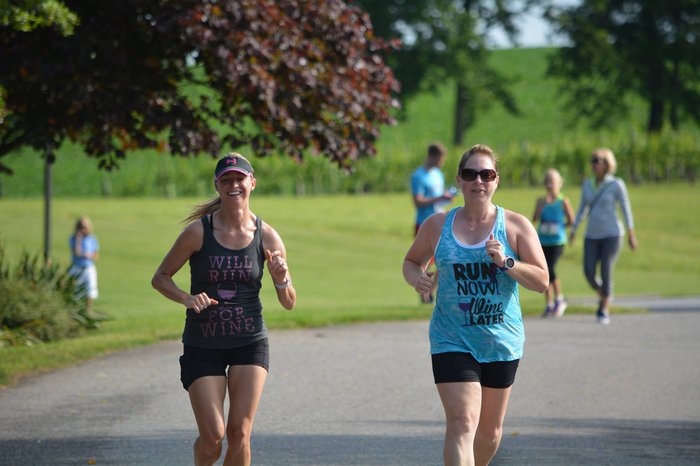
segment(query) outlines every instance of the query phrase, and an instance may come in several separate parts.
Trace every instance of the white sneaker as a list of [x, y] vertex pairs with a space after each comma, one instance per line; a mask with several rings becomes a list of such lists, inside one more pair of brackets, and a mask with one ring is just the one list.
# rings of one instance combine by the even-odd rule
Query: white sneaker
[[554, 317], [559, 317], [563, 316], [566, 309], [568, 305], [567, 301], [563, 298], [561, 298], [556, 300], [553, 313]]
[[596, 314], [596, 319], [598, 323], [605, 325], [610, 324], [610, 321], [609, 312], [606, 310], [599, 309]]

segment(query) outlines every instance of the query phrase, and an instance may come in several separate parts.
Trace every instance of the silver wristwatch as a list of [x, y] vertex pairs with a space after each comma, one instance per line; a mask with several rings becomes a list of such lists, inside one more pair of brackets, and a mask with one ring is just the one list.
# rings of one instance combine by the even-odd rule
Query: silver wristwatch
[[508, 256], [505, 259], [503, 267], [499, 267], [499, 270], [504, 271], [510, 270], [510, 269], [514, 267], [515, 263], [515, 261], [512, 257]]

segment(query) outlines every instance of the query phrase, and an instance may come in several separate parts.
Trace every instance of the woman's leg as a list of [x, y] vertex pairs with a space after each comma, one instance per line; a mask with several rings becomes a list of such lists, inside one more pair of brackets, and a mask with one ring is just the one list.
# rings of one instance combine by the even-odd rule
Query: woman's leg
[[545, 257], [550, 278], [550, 281], [548, 286], [544, 293], [545, 297], [545, 310], [541, 317], [549, 317], [552, 315], [552, 311], [554, 307], [554, 291], [552, 279], [552, 246], [542, 246], [543, 252]]
[[482, 387], [482, 398], [480, 419], [475, 437], [474, 449], [475, 465], [488, 465], [497, 451], [502, 437], [503, 425], [511, 389], [511, 387], [501, 389]]
[[254, 419], [262, 393], [267, 374], [267, 370], [260, 366], [254, 365], [230, 366], [228, 377], [229, 401], [230, 406], [228, 416], [228, 422], [226, 428], [226, 433], [228, 446], [223, 466], [249, 466], [251, 462], [251, 455], [250, 440]]
[[586, 238], [584, 244], [584, 274], [590, 286], [600, 294], [602, 284], [596, 277], [596, 265], [601, 258], [600, 245], [600, 241], [592, 239]]
[[446, 431], [444, 449], [444, 465], [449, 466], [469, 466], [474, 465], [474, 439], [479, 421], [482, 399], [482, 390], [479, 382], [451, 382], [449, 383], [438, 383], [437, 388], [444, 408], [446, 419]]
[[554, 300], [563, 296], [563, 294], [559, 278], [555, 278], [550, 284], [550, 288], [552, 288], [554, 297]]
[[555, 294], [555, 290], [553, 282], [550, 282], [547, 289], [545, 291], [546, 310], [548, 310], [553, 306], [554, 302]]
[[603, 298], [607, 298], [605, 309], [607, 309], [607, 304], [609, 304], [613, 289], [613, 269], [621, 248], [622, 237], [614, 237], [601, 240], [601, 274], [602, 282], [601, 289]]
[[198, 428], [199, 435], [194, 444], [194, 466], [209, 466], [214, 464], [220, 456], [225, 432], [224, 412], [224, 401], [226, 390], [226, 376], [205, 376], [197, 379], [189, 386], [188, 390], [193, 411]]

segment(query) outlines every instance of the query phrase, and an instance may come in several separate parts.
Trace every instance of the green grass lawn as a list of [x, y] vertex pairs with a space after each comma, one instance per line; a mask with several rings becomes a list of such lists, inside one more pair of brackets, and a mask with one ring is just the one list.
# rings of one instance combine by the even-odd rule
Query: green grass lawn
[[[412, 240], [413, 208], [408, 193], [384, 195], [307, 197], [257, 197], [252, 200], [252, 209], [277, 229], [285, 241], [298, 298], [297, 309], [287, 313], [276, 301], [269, 279], [266, 275], [262, 295], [266, 323], [272, 328], [331, 325], [357, 321], [430, 318], [430, 307], [419, 305], [415, 292], [402, 280], [401, 267], [403, 257]], [[53, 206], [52, 258], [67, 265], [69, 258], [67, 240], [77, 216], [87, 214], [92, 218], [102, 248], [98, 268], [100, 295], [95, 308], [115, 318], [80, 338], [32, 347], [0, 349], [0, 383], [10, 383], [17, 375], [63, 366], [108, 352], [179, 337], [184, 321], [184, 309], [163, 297], [149, 286], [151, 276], [183, 226], [179, 224], [191, 207], [202, 199], [55, 199]], [[692, 251], [697, 247], [698, 219], [684, 208], [700, 202], [700, 191], [693, 185], [650, 185], [630, 187], [640, 247], [634, 254], [625, 246], [616, 268], [616, 294], [621, 295], [654, 294], [665, 295], [687, 295], [699, 293], [700, 267]], [[43, 200], [37, 199], [1, 199], [0, 204], [0, 242], [5, 245], [7, 258], [14, 264], [22, 251], [42, 253]], [[581, 241], [566, 249], [558, 270], [568, 297], [591, 296], [581, 272]], [[540, 190], [500, 188], [494, 201], [529, 217]], [[544, 297], [523, 289], [521, 298], [525, 315], [539, 315]], [[575, 206], [578, 202], [578, 187], [564, 187]], [[186, 267], [175, 278], [186, 289], [188, 272]], [[573, 308], [566, 312], [591, 311], [585, 308]]]

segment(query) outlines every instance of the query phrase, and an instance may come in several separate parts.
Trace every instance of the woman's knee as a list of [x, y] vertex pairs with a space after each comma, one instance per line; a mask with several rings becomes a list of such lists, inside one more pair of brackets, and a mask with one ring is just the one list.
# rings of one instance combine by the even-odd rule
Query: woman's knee
[[501, 438], [503, 430], [502, 425], [489, 425], [491, 426], [480, 425], [477, 430], [475, 436], [476, 439], [481, 442], [491, 444], [499, 442]]
[[478, 416], [471, 413], [461, 413], [459, 414], [452, 414], [446, 417], [446, 428], [449, 433], [457, 435], [473, 435], [476, 431], [478, 423]]
[[210, 431], [201, 432], [197, 440], [198, 445], [202, 452], [208, 456], [214, 456], [218, 457], [220, 455], [223, 443], [224, 434], [223, 430], [220, 431], [215, 429]]
[[237, 450], [250, 448], [250, 442], [252, 426], [252, 423], [248, 422], [244, 422], [229, 424], [226, 434], [229, 447]]

